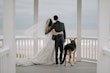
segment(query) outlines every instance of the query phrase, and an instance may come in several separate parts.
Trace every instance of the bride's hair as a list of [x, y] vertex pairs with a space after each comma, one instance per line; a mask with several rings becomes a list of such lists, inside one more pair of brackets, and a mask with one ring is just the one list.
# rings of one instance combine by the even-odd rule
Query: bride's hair
[[52, 24], [52, 19], [49, 18], [46, 23], [47, 26], [46, 27], [45, 31], [48, 31], [50, 27], [51, 27], [53, 23]]
[[52, 26], [52, 21], [53, 20], [49, 19], [48, 27]]

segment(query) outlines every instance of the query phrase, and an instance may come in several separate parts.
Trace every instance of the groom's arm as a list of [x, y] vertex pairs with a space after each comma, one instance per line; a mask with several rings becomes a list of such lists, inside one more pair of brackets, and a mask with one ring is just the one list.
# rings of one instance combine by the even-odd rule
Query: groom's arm
[[66, 39], [66, 35], [65, 26], [63, 22], [64, 31], [63, 29], [64, 37], [64, 39]]

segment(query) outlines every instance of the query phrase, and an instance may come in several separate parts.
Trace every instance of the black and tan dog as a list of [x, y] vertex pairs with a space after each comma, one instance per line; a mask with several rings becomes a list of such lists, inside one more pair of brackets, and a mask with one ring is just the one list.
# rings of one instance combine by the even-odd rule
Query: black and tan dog
[[75, 62], [75, 56], [76, 48], [76, 44], [75, 39], [73, 40], [70, 39], [71, 43], [67, 43], [69, 44], [65, 45], [64, 49], [65, 53], [64, 52], [64, 57], [61, 64], [63, 64], [65, 60], [65, 64], [64, 64], [66, 67], [66, 61], [67, 51], [69, 55], [69, 61], [67, 62], [71, 64], [72, 67], [72, 61], [71, 60], [72, 56], [71, 56], [73, 52], [73, 62]]

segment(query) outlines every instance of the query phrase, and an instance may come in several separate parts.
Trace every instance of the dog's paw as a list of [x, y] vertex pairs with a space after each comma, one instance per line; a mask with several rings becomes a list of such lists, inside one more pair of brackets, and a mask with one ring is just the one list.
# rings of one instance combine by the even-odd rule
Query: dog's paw
[[70, 61], [67, 62], [70, 63]]
[[71, 64], [71, 66], [74, 66], [74, 64]]
[[60, 62], [60, 64], [63, 64], [63, 62]]
[[76, 64], [76, 62], [73, 63]]

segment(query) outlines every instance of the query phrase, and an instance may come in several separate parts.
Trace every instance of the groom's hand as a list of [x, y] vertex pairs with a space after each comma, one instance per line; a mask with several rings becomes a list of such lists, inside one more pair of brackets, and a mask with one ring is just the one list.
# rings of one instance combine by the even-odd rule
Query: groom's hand
[[45, 34], [47, 34], [51, 31], [46, 31]]
[[45, 32], [45, 36], [47, 33], [48, 32]]
[[64, 39], [64, 44], [66, 41], [66, 39]]

